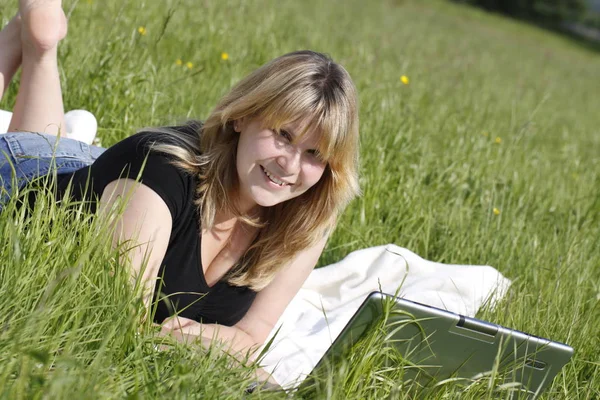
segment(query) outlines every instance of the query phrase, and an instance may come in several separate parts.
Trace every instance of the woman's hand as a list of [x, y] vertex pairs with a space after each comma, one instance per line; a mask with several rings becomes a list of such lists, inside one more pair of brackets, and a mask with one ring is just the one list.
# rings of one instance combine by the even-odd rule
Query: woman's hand
[[167, 330], [174, 331], [179, 330], [192, 329], [192, 328], [201, 325], [196, 321], [185, 317], [175, 316], [177, 317], [170, 318], [164, 321], [161, 326], [163, 330]]
[[[199, 339], [202, 339], [201, 325], [194, 320], [182, 317], [174, 317], [166, 320], [160, 325], [161, 329], [160, 336], [166, 336], [170, 335], [178, 341], [187, 344], [191, 343]], [[206, 343], [210, 345], [210, 342]]]
[[234, 356], [239, 360], [253, 360], [262, 343], [255, 339], [245, 331], [235, 326], [228, 326], [216, 324], [203, 324], [188, 318], [177, 316], [168, 319], [163, 322], [161, 326], [161, 335], [170, 335], [179, 341], [185, 343], [190, 343], [199, 340], [203, 346], [208, 347], [216, 345], [220, 346], [223, 350]]
[[[165, 336], [169, 335], [182, 343], [189, 344], [198, 341], [205, 347], [211, 346], [213, 339], [213, 335], [217, 334], [214, 338], [216, 343], [218, 341], [218, 330], [216, 329], [217, 325], [211, 326], [213, 324], [202, 324], [194, 320], [187, 318], [178, 316], [167, 319], [160, 326], [161, 328], [160, 335]], [[209, 336], [209, 332], [213, 334]]]
[[[240, 346], [250, 342], [252, 344], [248, 350], [257, 350], [259, 346], [244, 332], [237, 328], [224, 326], [213, 324], [201, 324], [194, 320], [183, 317], [174, 317], [167, 320], [161, 325], [160, 336], [170, 335], [180, 342], [187, 344], [200, 340], [201, 344], [205, 347], [212, 345], [214, 341], [226, 345], [222, 347], [231, 354], [240, 356], [244, 359], [246, 354], [242, 353]], [[257, 387], [264, 389], [273, 390], [282, 389], [277, 382], [268, 372], [261, 368], [257, 368], [255, 372], [256, 380], [261, 383]]]

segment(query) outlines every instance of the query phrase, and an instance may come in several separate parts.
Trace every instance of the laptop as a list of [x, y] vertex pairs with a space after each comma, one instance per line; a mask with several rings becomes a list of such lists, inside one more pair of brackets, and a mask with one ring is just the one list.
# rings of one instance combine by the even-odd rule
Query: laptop
[[[462, 385], [467, 392], [477, 386], [487, 394], [491, 386], [502, 398], [523, 399], [536, 398], [552, 381], [555, 376], [573, 355], [573, 349], [567, 345], [501, 326], [379, 292], [372, 292], [365, 300], [310, 374], [299, 387], [300, 392], [326, 390], [324, 383], [339, 371], [339, 366], [353, 354], [364, 354], [367, 349], [384, 344], [393, 349], [393, 353], [386, 362], [386, 367], [403, 383], [402, 392], [408, 391], [418, 398], [428, 397], [447, 384], [453, 386]], [[366, 342], [372, 340], [374, 329], [380, 334], [377, 342]]]

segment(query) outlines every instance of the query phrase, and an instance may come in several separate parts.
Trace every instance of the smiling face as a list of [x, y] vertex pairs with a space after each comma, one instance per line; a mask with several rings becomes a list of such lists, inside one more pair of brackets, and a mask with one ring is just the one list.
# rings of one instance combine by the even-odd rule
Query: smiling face
[[275, 205], [298, 196], [305, 192], [317, 183], [324, 173], [326, 162], [321, 159], [317, 150], [318, 136], [315, 132], [311, 132], [299, 138], [305, 127], [302, 122], [286, 125], [278, 132], [264, 126], [260, 118], [237, 120], [233, 127], [240, 135], [238, 144], [236, 165], [239, 179], [240, 208], [247, 210], [257, 205], [267, 207]]

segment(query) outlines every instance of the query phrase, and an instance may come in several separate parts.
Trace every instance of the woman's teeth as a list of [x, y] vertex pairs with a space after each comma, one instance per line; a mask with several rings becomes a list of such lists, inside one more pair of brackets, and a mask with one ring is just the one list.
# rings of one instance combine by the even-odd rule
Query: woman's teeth
[[272, 182], [280, 186], [282, 186], [286, 184], [286, 183], [278, 179], [267, 170], [263, 167], [263, 171]]

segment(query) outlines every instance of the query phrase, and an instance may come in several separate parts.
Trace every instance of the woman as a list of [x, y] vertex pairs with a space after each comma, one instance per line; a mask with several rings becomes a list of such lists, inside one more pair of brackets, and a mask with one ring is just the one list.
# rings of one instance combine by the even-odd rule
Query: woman
[[91, 207], [101, 213], [116, 207], [120, 197], [127, 197], [121, 218], [115, 222], [115, 246], [126, 242], [133, 279], [143, 285], [146, 304], [155, 311], [153, 319], [181, 338], [192, 337], [223, 342], [230, 353], [246, 352], [260, 347], [316, 263], [340, 212], [359, 191], [357, 182], [358, 124], [356, 91], [347, 72], [324, 55], [308, 51], [287, 54], [268, 63], [240, 82], [219, 103], [203, 124], [193, 122], [179, 127], [152, 129], [133, 135], [106, 150], [55, 136], [65, 124], [56, 55], [57, 44], [66, 35], [66, 20], [59, 0], [19, 0], [19, 13], [0, 34], [0, 93], [21, 63], [22, 75], [9, 133], [0, 137], [1, 149], [9, 160], [0, 160], [0, 173], [7, 193], [12, 192], [13, 170], [6, 165], [14, 164], [19, 187], [31, 178], [48, 172], [55, 161], [59, 197], [71, 184], [73, 198], [89, 200]]

